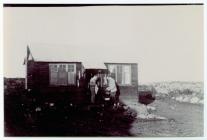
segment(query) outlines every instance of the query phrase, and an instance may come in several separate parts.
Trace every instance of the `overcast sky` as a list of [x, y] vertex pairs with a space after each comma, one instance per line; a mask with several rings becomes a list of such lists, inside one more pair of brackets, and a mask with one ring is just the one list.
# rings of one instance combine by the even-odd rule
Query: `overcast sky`
[[46, 7], [42, 8], [4, 7], [4, 77], [25, 77], [25, 67], [23, 64], [23, 60], [26, 54], [26, 48], [27, 44], [31, 46], [65, 46], [68, 50], [68, 54], [73, 53], [75, 49], [78, 55], [84, 56], [90, 60], [115, 61], [120, 61], [127, 62], [129, 61], [138, 63], [139, 67], [139, 82], [143, 83], [147, 82], [164, 81], [203, 81], [203, 5], [199, 5], [173, 6], [115, 6], [71, 7]]

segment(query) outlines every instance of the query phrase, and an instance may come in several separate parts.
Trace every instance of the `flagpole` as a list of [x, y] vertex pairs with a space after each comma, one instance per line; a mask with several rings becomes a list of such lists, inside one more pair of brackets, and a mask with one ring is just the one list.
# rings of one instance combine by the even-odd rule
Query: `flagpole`
[[25, 79], [25, 89], [29, 88], [28, 87], [27, 85], [28, 83], [27, 76], [28, 78], [27, 69], [28, 64], [29, 52], [29, 46], [27, 44], [26, 51], [26, 58], [25, 62], [26, 68], [26, 72], [25, 76], [26, 74]]

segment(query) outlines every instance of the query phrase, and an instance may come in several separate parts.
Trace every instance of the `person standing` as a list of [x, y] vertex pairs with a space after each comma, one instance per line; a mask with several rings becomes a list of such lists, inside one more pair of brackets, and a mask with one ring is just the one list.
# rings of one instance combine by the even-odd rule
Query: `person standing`
[[96, 87], [97, 88], [96, 82], [98, 78], [98, 74], [96, 74], [90, 79], [90, 83], [88, 84], [90, 84], [91, 98], [91, 103], [95, 103], [95, 96], [97, 91]]
[[106, 89], [107, 92], [105, 93], [109, 93], [111, 98], [114, 104], [115, 103], [114, 105], [116, 105], [116, 99], [117, 99], [116, 96], [117, 89], [115, 80], [110, 76], [108, 76], [107, 79], [107, 83], [108, 85]]
[[119, 86], [116, 81], [116, 87], [117, 89], [115, 97], [115, 102], [117, 108], [119, 106], [119, 102], [120, 90]]

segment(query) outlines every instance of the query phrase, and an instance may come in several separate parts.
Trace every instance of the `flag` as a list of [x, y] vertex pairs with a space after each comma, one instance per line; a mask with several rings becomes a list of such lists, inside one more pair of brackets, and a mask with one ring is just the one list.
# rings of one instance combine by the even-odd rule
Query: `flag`
[[27, 64], [27, 62], [29, 58], [30, 52], [29, 46], [27, 44], [27, 53], [25, 58], [24, 59], [23, 65], [24, 64], [28, 65]]
[[27, 58], [26, 59], [28, 60], [30, 54], [30, 50], [28, 44], [27, 47]]

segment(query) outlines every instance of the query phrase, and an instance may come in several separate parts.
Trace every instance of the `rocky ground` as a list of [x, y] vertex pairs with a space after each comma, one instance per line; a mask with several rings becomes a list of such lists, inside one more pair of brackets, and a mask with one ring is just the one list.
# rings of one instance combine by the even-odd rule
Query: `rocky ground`
[[[203, 136], [203, 104], [194, 104], [186, 102], [181, 102], [166, 96], [161, 98], [157, 98], [154, 102], [146, 107], [138, 102], [137, 95], [126, 96], [127, 94], [120, 96], [121, 103], [119, 108], [115, 110], [107, 110], [103, 112], [99, 110], [84, 110], [61, 108], [57, 108], [53, 110], [43, 111], [38, 108], [28, 107], [25, 101], [29, 101], [28, 97], [24, 96], [23, 84], [19, 80], [18, 87], [14, 81], [8, 81], [12, 87], [5, 86], [4, 107], [5, 123], [4, 128], [5, 132], [5, 136], [80, 136], [116, 136], [155, 137], [180, 137], [178, 136], [187, 137], [192, 136], [194, 137]], [[36, 114], [30, 110], [36, 110]]]
[[[99, 114], [100, 112], [96, 110], [88, 111], [77, 111], [79, 110], [65, 111], [59, 110], [47, 112], [43, 112], [39, 120], [36, 120], [32, 114], [25, 116], [24, 111], [21, 105], [17, 101], [17, 97], [12, 97], [16, 99], [14, 103], [11, 99], [5, 98], [7, 105], [5, 112], [5, 136], [127, 136], [150, 137], [157, 137], [170, 136], [177, 137], [182, 136], [186, 137], [191, 136], [203, 136], [203, 105], [199, 105], [186, 103], [181, 103], [174, 100], [168, 99], [161, 99], [157, 100], [146, 108], [145, 106], [138, 103], [134, 98], [130, 100], [126, 98], [122, 101], [127, 105], [122, 105], [119, 109], [115, 110], [111, 110], [107, 111], [104, 115]], [[8, 100], [12, 101], [10, 106]]]
[[169, 137], [167, 136], [174, 137], [200, 137], [204, 135], [203, 128], [204, 130], [203, 111], [203, 104], [197, 104], [178, 102], [169, 98], [157, 99], [154, 103], [150, 104], [147, 108], [143, 105], [142, 105], [136, 102], [134, 98], [129, 99], [123, 98], [124, 102], [130, 106], [130, 108], [134, 108], [138, 114], [137, 114], [136, 118], [133, 122], [129, 131], [131, 135], [135, 136], [144, 137]]

